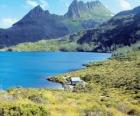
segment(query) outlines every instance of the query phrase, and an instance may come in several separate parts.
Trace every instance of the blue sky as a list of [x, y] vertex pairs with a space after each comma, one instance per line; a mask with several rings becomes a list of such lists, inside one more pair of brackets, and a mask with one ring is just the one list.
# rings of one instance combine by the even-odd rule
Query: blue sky
[[[0, 12], [1, 10], [0, 17], [0, 28], [7, 28], [11, 26], [14, 23], [20, 19], [34, 7], [37, 5], [41, 5], [42, 7], [43, 8], [48, 10], [52, 13], [59, 14], [63, 14], [68, 11], [67, 10], [69, 5], [73, 0], [0, 0]], [[126, 10], [131, 9], [135, 7], [140, 5], [140, 0], [100, 0], [104, 5], [114, 13], [117, 13], [123, 10]], [[85, 2], [90, 1], [96, 1], [94, 0], [81, 0]]]

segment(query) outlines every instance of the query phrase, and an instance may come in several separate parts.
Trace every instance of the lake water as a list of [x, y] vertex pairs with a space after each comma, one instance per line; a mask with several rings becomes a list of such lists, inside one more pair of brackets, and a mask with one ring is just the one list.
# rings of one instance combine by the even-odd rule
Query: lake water
[[84, 67], [81, 65], [92, 61], [101, 61], [106, 59], [110, 57], [111, 55], [112, 54], [100, 53], [93, 53], [69, 52], [20, 52], [22, 53], [16, 52], [0, 52], [0, 88], [5, 89], [16, 87], [21, 86], [19, 87], [32, 88], [59, 88], [63, 87], [59, 84], [47, 81], [46, 79], [49, 75], [50, 76], [63, 73], [70, 71], [76, 70]]

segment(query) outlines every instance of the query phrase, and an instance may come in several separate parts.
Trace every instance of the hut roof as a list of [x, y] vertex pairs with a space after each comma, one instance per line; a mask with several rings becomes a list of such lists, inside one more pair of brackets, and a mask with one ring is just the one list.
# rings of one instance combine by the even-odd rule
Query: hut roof
[[71, 77], [71, 81], [81, 81], [80, 77]]

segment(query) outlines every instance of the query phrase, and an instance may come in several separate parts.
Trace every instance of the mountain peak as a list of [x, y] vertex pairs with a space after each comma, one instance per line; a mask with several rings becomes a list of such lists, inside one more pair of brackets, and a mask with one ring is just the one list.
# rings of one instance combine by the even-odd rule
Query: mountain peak
[[32, 10], [43, 10], [41, 6], [39, 5], [38, 5]]
[[44, 12], [44, 11], [40, 5], [39, 5], [35, 7], [29, 12], [33, 13], [37, 13], [36, 14]]
[[78, 0], [73, 0], [72, 3], [73, 4], [78, 3]]
[[123, 11], [117, 14], [116, 14], [114, 18], [120, 16], [118, 17], [123, 16], [127, 16], [128, 17], [129, 16], [140, 15], [140, 6], [137, 7], [133, 8], [135, 9]]
[[23, 17], [23, 19], [22, 19], [13, 25], [15, 26], [16, 24], [16, 26], [19, 25], [27, 23], [27, 21], [38, 20], [40, 20], [38, 18], [42, 19], [49, 15], [49, 11], [44, 11], [39, 4], [38, 6], [34, 7], [28, 14]]
[[68, 11], [65, 15], [65, 17], [71, 18], [73, 19], [77, 19], [81, 18], [86, 19], [103, 18], [104, 16], [104, 18], [108, 17], [110, 18], [112, 13], [98, 0], [89, 2], [85, 2], [76, 0], [73, 0], [73, 1], [69, 7]]
[[44, 14], [44, 10], [42, 9], [40, 5], [37, 6], [30, 11], [29, 14], [30, 15], [39, 16], [43, 14]]
[[134, 7], [133, 12], [135, 12], [137, 14], [139, 14], [140, 12], [140, 6], [139, 6], [135, 8]]
[[89, 3], [96, 6], [104, 5], [98, 0], [95, 1], [87, 2], [87, 5]]

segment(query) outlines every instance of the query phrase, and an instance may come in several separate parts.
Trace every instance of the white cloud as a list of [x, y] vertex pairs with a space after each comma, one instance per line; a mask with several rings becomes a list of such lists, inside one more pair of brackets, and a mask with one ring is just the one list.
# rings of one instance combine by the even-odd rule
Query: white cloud
[[16, 21], [17, 23], [17, 19], [13, 18], [6, 17], [8, 18], [2, 18], [0, 21], [1, 22], [0, 27], [3, 28], [8, 28], [12, 26]]
[[32, 6], [30, 7], [34, 7], [38, 5], [38, 2], [33, 0], [26, 0], [27, 5]]
[[42, 8], [47, 9], [48, 8], [48, 4], [47, 0], [26, 0], [26, 4], [32, 7], [34, 7], [38, 5], [40, 5]]
[[48, 2], [45, 0], [39, 0], [39, 4], [40, 4], [42, 8], [47, 9], [48, 7]]
[[128, 0], [119, 0], [119, 3], [122, 9], [123, 10], [127, 10], [131, 9], [131, 5]]

